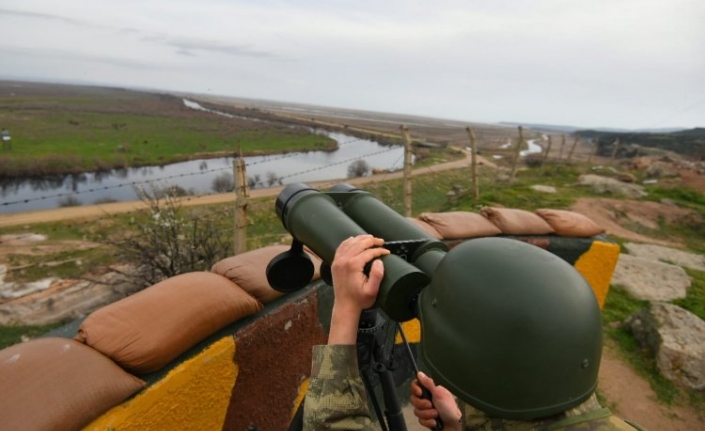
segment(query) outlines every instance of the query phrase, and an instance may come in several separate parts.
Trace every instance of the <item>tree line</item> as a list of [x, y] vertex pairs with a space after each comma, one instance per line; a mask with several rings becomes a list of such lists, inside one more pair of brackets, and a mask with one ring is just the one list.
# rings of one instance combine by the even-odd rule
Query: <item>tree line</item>
[[623, 132], [611, 132], [591, 130], [579, 131], [575, 133], [582, 138], [598, 140], [597, 155], [608, 157], [613, 153], [614, 143], [618, 140], [621, 145], [617, 157], [634, 157], [638, 151], [636, 146], [663, 149], [701, 160], [705, 160], [705, 128], [695, 128], [675, 132], [665, 133]]

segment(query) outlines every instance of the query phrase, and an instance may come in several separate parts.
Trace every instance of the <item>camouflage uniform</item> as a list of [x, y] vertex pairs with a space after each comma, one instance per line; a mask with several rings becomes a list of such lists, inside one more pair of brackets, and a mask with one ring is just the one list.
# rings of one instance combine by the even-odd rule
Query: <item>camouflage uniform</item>
[[[378, 424], [373, 420], [367, 403], [364, 385], [359, 375], [356, 350], [355, 345], [331, 345], [327, 346], [314, 346], [311, 377], [304, 408], [303, 429], [307, 431], [344, 430], [376, 431], [380, 429]], [[601, 407], [594, 394], [587, 401], [561, 414], [535, 421], [518, 421], [490, 418], [467, 404], [460, 403], [465, 431], [632, 431], [642, 429], [629, 424], [613, 415], [609, 409]]]

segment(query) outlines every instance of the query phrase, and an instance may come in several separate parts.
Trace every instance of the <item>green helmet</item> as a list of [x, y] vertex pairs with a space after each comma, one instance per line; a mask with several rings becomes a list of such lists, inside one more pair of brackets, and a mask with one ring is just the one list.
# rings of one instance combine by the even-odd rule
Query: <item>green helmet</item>
[[496, 237], [469, 240], [454, 248], [441, 260], [428, 287], [422, 291], [417, 305], [422, 327], [421, 356], [437, 384], [442, 384], [462, 400], [494, 417], [527, 420], [553, 415], [578, 405], [589, 397], [596, 388], [601, 351], [601, 317], [597, 301], [589, 285], [571, 265], [547, 251], [517, 240]]

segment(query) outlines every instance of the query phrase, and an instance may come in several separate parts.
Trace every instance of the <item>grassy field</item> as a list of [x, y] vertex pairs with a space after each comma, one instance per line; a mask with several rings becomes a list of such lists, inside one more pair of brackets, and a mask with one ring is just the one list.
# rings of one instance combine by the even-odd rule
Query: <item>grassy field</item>
[[335, 149], [335, 141], [323, 135], [314, 134], [303, 128], [292, 128], [284, 124], [224, 117], [186, 107], [181, 98], [169, 95], [90, 87], [67, 87], [25, 83], [21, 84], [0, 81], [0, 126], [8, 129], [12, 135], [12, 151], [0, 152], [0, 177], [33, 176], [72, 173], [138, 166], [159, 165], [195, 158], [204, 158], [235, 154], [240, 151], [245, 155], [267, 154], [295, 151]]

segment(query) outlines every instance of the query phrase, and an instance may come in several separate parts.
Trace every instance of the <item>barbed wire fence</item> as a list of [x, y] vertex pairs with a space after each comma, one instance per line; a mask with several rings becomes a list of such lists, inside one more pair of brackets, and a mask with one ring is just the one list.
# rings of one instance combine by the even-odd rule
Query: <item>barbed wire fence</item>
[[[229, 166], [210, 169], [202, 169], [196, 172], [183, 173], [154, 178], [147, 181], [130, 181], [120, 184], [98, 187], [94, 187], [84, 190], [56, 193], [30, 198], [18, 199], [1, 202], [0, 207], [7, 207], [39, 201], [48, 200], [91, 193], [129, 187], [133, 188], [143, 186], [149, 183], [168, 183], [169, 180], [210, 174], [216, 172], [231, 172], [232, 168]], [[302, 157], [300, 152], [296, 152], [275, 156], [263, 156], [262, 160], [254, 161], [247, 164], [247, 166], [254, 166], [298, 157]], [[287, 175], [279, 178], [284, 179], [311, 172], [318, 170], [323, 170], [331, 166], [338, 165], [346, 161], [326, 165], [315, 169], [311, 169]], [[365, 140], [362, 138], [343, 142], [338, 148], [343, 148]], [[392, 149], [362, 155], [356, 158], [363, 158], [394, 150]], [[199, 196], [207, 194], [195, 194], [191, 196]]]

